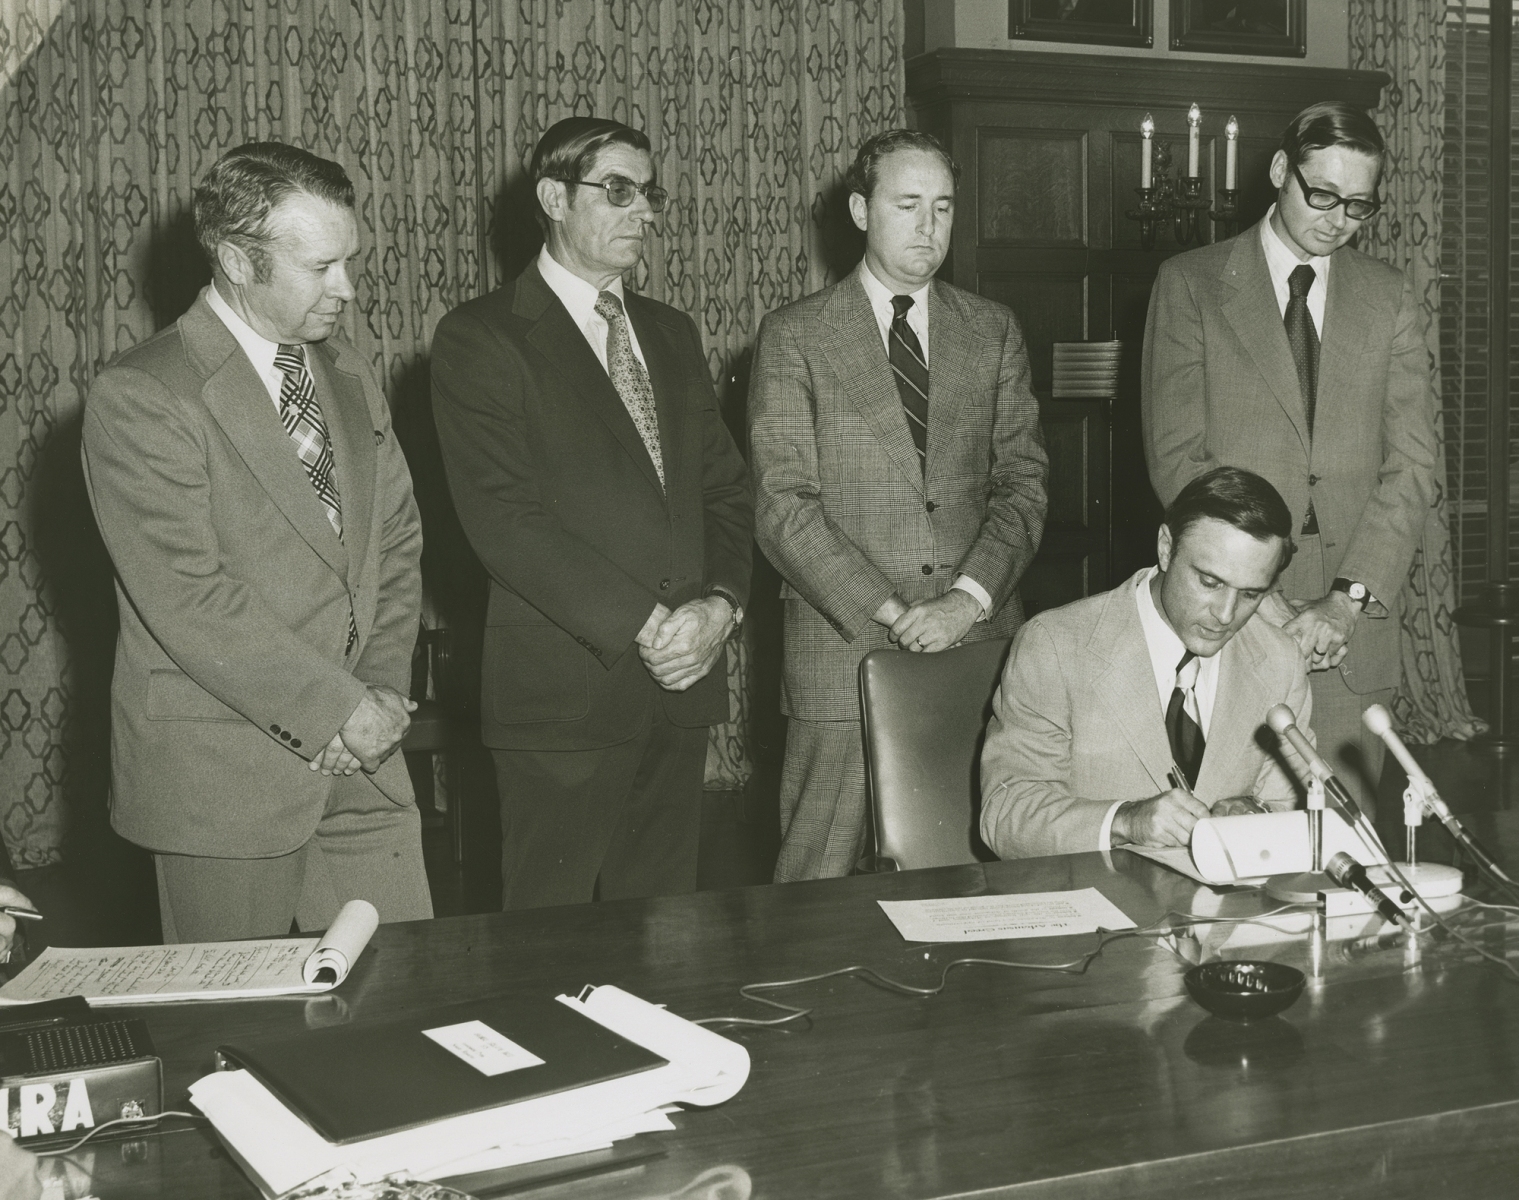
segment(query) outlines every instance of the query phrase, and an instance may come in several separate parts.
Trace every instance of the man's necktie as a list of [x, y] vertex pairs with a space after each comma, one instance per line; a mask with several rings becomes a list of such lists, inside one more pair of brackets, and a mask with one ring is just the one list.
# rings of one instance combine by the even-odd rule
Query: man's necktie
[[1166, 714], [1166, 726], [1175, 765], [1184, 773], [1189, 787], [1195, 787], [1205, 748], [1196, 691], [1200, 662], [1191, 651], [1187, 651], [1178, 664], [1175, 683]]
[[[1305, 263], [1293, 269], [1288, 279], [1290, 295], [1284, 314], [1284, 326], [1293, 355], [1305, 407], [1305, 419], [1310, 441], [1313, 435], [1316, 407], [1316, 393], [1319, 362], [1320, 340], [1308, 308], [1307, 297], [1316, 277], [1314, 269]], [[1319, 530], [1311, 499], [1302, 530], [1303, 534], [1317, 534]]]
[[638, 431], [663, 486], [665, 482], [655, 400], [647, 371], [634, 352], [621, 302], [615, 294], [604, 291], [599, 294], [594, 311], [607, 322], [607, 369], [614, 387], [624, 404]]
[[894, 316], [889, 329], [889, 349], [888, 358], [894, 374], [909, 428], [919, 457], [920, 466], [926, 470], [926, 456], [929, 382], [928, 369], [920, 342], [905, 318], [914, 303], [912, 295], [895, 295], [892, 300]]
[[[301, 346], [280, 344], [273, 362], [283, 375], [280, 397], [280, 418], [332, 527], [341, 540], [343, 531], [340, 499], [335, 473], [335, 462], [328, 429], [315, 394], [314, 384]], [[356, 621], [350, 604], [346, 652], [351, 651], [357, 640]]]

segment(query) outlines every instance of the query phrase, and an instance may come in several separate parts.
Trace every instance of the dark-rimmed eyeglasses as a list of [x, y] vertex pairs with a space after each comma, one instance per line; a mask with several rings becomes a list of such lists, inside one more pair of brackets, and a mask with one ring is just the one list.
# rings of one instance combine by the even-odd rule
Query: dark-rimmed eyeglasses
[[1365, 220], [1375, 215], [1382, 207], [1380, 199], [1345, 198], [1330, 190], [1310, 186], [1302, 175], [1297, 165], [1293, 164], [1291, 168], [1299, 184], [1306, 203], [1316, 210], [1327, 211], [1343, 205], [1347, 217], [1353, 220]]
[[667, 191], [652, 183], [640, 185], [623, 176], [614, 175], [604, 181], [578, 180], [568, 180], [567, 183], [601, 188], [614, 206], [627, 208], [632, 205], [639, 194], [644, 196], [653, 212], [658, 213], [662, 211], [668, 196]]

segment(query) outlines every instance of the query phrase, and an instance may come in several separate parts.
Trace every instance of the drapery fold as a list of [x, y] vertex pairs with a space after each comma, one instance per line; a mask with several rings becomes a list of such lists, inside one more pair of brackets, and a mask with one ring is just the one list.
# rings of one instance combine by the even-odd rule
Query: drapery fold
[[[765, 311], [821, 286], [830, 276], [823, 229], [830, 193], [863, 137], [902, 120], [900, 9], [893, 1], [727, 0], [390, 0], [386, 3], [259, 0], [12, 0], [0, 6], [0, 513], [0, 830], [18, 866], [59, 861], [69, 809], [103, 801], [114, 614], [109, 571], [84, 500], [77, 458], [79, 412], [93, 375], [113, 356], [178, 318], [208, 275], [189, 228], [192, 183], [226, 150], [248, 139], [279, 138], [343, 162], [355, 181], [362, 250], [344, 333], [372, 359], [405, 431], [432, 544], [430, 571], [448, 545], [446, 498], [425, 445], [426, 351], [437, 319], [523, 263], [537, 239], [522, 173], [537, 137], [555, 120], [578, 113], [615, 116], [650, 132], [660, 179], [673, 198], [635, 286], [693, 314], [717, 380], [739, 365]], [[737, 719], [712, 735], [708, 785], [738, 788], [748, 778], [746, 659], [738, 655], [731, 674]]]
[[[1374, 115], [1389, 145], [1389, 160], [1381, 186], [1385, 207], [1381, 216], [1361, 229], [1358, 246], [1408, 273], [1425, 314], [1432, 386], [1439, 387], [1440, 347], [1440, 296], [1445, 80], [1445, 0], [1349, 0], [1350, 67], [1387, 72], [1391, 80]], [[1428, 745], [1444, 737], [1468, 739], [1487, 728], [1471, 711], [1466, 691], [1455, 622], [1455, 569], [1450, 534], [1443, 421], [1437, 421], [1438, 457], [1436, 498], [1426, 517], [1423, 536], [1409, 572], [1402, 625], [1402, 680], [1393, 706], [1395, 718], [1406, 740]]]

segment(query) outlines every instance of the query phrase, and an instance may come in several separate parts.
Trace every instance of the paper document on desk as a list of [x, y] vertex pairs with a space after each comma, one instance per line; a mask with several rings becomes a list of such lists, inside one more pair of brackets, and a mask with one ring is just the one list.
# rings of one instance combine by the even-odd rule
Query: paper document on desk
[[[345, 979], [377, 928], [378, 913], [369, 901], [349, 900], [323, 938], [273, 939], [147, 947], [82, 948], [48, 947], [13, 979], [0, 988], [0, 1004], [22, 1004], [83, 994], [93, 1007], [319, 993], [329, 991]], [[332, 978], [317, 978], [325, 969]]]
[[998, 939], [1042, 937], [1092, 933], [1098, 929], [1115, 930], [1135, 928], [1135, 923], [1094, 887], [1081, 890], [908, 901], [877, 901], [905, 940], [917, 942], [967, 942]]
[[[1128, 845], [1121, 848], [1161, 864], [1199, 882], [1216, 886], [1257, 884], [1271, 875], [1304, 872], [1311, 868], [1311, 849], [1306, 810], [1205, 818], [1195, 823], [1189, 848]], [[1381, 847], [1368, 845], [1336, 810], [1324, 810], [1322, 825], [1323, 859], [1327, 861], [1335, 852], [1345, 851], [1359, 862], [1369, 865], [1388, 861]]]
[[189, 1095], [266, 1196], [275, 1196], [337, 1167], [350, 1166], [365, 1180], [404, 1170], [422, 1180], [462, 1175], [598, 1149], [636, 1133], [674, 1128], [662, 1109], [677, 1102], [711, 1106], [732, 1097], [746, 1082], [751, 1062], [745, 1047], [613, 986], [599, 986], [582, 999], [561, 996], [557, 999], [667, 1060], [667, 1065], [563, 1092], [438, 1121], [416, 1128], [341, 1145], [326, 1141], [246, 1071], [220, 1071], [193, 1083]]

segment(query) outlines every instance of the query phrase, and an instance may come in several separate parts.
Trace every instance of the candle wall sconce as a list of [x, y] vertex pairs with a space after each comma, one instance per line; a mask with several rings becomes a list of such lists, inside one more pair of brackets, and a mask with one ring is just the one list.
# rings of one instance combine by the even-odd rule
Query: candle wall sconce
[[[1128, 211], [1126, 217], [1139, 223], [1141, 247], [1146, 250], [1153, 249], [1160, 226], [1169, 221], [1173, 237], [1179, 246], [1202, 245], [1205, 239], [1202, 213], [1210, 208], [1210, 201], [1203, 196], [1203, 177], [1180, 175], [1173, 181], [1169, 171], [1171, 160], [1171, 143], [1157, 140], [1154, 145], [1152, 171], [1152, 186], [1135, 188], [1140, 198], [1139, 207]], [[1237, 197], [1237, 191], [1222, 194]]]

